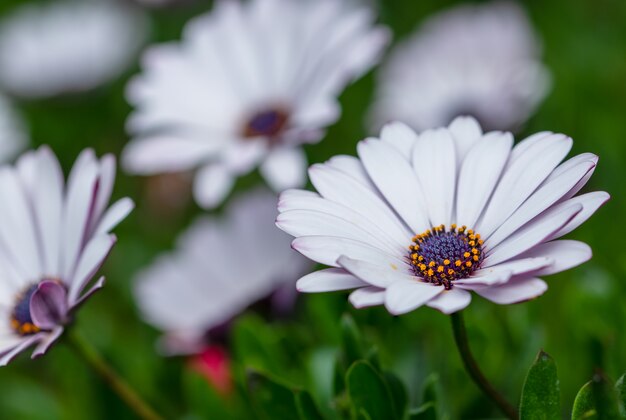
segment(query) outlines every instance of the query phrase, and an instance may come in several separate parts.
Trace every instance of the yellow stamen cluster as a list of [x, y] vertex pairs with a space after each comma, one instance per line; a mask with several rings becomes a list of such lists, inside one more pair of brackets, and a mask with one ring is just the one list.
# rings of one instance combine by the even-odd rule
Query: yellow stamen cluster
[[442, 285], [447, 289], [452, 288], [452, 281], [462, 278], [469, 277], [482, 261], [483, 256], [482, 249], [483, 241], [479, 235], [465, 226], [458, 227], [454, 224], [448, 229], [442, 224], [412, 237], [412, 243], [409, 247], [409, 259], [415, 273], [425, 281], [438, 285]]
[[36, 333], [41, 329], [34, 324], [29, 322], [21, 323], [17, 319], [13, 318], [11, 320], [11, 328], [20, 335], [28, 335]]

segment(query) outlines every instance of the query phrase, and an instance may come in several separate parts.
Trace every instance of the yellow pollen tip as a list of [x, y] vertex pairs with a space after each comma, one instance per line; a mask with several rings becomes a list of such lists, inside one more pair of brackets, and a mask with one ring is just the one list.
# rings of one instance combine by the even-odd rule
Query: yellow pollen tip
[[430, 266], [428, 267], [434, 267], [436, 265], [435, 261], [430, 261], [428, 265]]
[[442, 266], [438, 266], [437, 271], [438, 272], [440, 273], [444, 271], [444, 267]]
[[431, 269], [430, 268], [427, 272], [428, 277], [429, 276], [433, 276], [434, 275], [434, 271]]
[[470, 257], [470, 253], [468, 252], [466, 252], [463, 254], [465, 258], [469, 258]]
[[468, 261], [464, 264], [468, 267], [471, 267], [472, 266], [472, 262], [470, 261]]
[[450, 260], [448, 259], [446, 259], [443, 261], [444, 265], [448, 265], [450, 264]]
[[455, 266], [460, 267], [462, 265], [462, 261], [458, 260], [455, 261]]

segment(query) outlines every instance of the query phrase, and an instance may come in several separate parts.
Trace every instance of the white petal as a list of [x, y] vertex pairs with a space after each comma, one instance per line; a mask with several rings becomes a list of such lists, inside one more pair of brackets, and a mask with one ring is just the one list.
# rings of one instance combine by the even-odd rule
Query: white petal
[[385, 305], [389, 312], [394, 315], [400, 315], [411, 311], [427, 303], [445, 290], [443, 286], [435, 286], [430, 284], [417, 281], [398, 281], [389, 286], [386, 290], [385, 297]]
[[16, 356], [27, 348], [45, 338], [46, 333], [39, 333], [34, 335], [33, 335], [22, 338], [21, 342], [0, 357], [0, 366], [5, 366]]
[[527, 301], [535, 298], [543, 294], [548, 288], [546, 283], [542, 280], [538, 278], [530, 278], [528, 279], [513, 280], [506, 284], [478, 290], [475, 291], [483, 297], [497, 304], [512, 304]]
[[193, 191], [195, 199], [200, 206], [206, 209], [210, 209], [219, 205], [231, 191], [235, 181], [233, 176], [223, 165], [217, 164], [209, 164], [200, 169], [196, 175], [194, 180]]
[[482, 263], [482, 267], [490, 267], [510, 259], [520, 254], [545, 241], [569, 223], [576, 215], [582, 211], [582, 206], [577, 203], [568, 206], [551, 209], [520, 229], [490, 252]]
[[352, 177], [364, 186], [371, 190], [375, 194], [380, 196], [379, 192], [367, 173], [363, 165], [359, 159], [353, 156], [343, 155], [337, 155], [328, 160], [325, 164], [339, 170]]
[[409, 163], [411, 160], [413, 147], [418, 138], [417, 133], [404, 123], [398, 122], [392, 122], [385, 125], [381, 130], [380, 139], [385, 142], [395, 147]]
[[217, 152], [221, 146], [220, 142], [206, 141], [186, 138], [181, 136], [174, 136], [170, 137], [154, 137], [133, 140], [127, 145], [122, 154], [122, 164], [125, 170], [131, 173], [147, 175], [163, 172], [174, 172], [185, 171], [193, 168], [205, 161]]
[[68, 300], [70, 305], [74, 305], [85, 286], [90, 281], [106, 259], [116, 241], [115, 235], [106, 235], [106, 234], [94, 238], [87, 243], [78, 263], [75, 275], [72, 279], [69, 288]]
[[583, 153], [572, 158], [568, 161], [556, 168], [554, 172], [562, 170], [569, 169], [569, 166], [577, 164], [581, 162], [587, 161], [593, 164], [592, 169], [588, 172], [585, 175], [561, 200], [566, 200], [572, 197], [585, 186], [592, 175], [597, 165], [599, 160], [598, 156], [591, 153]]
[[417, 178], [408, 161], [397, 151], [392, 147], [378, 140], [366, 140], [358, 143], [358, 153], [370, 177], [385, 198], [413, 231], [421, 233], [429, 227], [428, 213], [423, 200], [424, 194]]
[[454, 142], [449, 132], [443, 129], [425, 131], [420, 136], [413, 150], [413, 166], [424, 192], [424, 198], [428, 206], [428, 214], [432, 225], [450, 225], [453, 211], [457, 167]]
[[438, 310], [445, 314], [450, 314], [461, 310], [468, 306], [471, 301], [471, 293], [456, 287], [450, 290], [445, 290], [439, 295], [425, 304], [428, 306]]
[[555, 262], [554, 259], [547, 255], [543, 255], [537, 254], [533, 257], [529, 257], [525, 253], [523, 257], [505, 262], [491, 267], [490, 267], [477, 270], [472, 274], [477, 276], [482, 275], [486, 275], [494, 272], [505, 271], [509, 271], [513, 277], [514, 276], [527, 273], [532, 272], [549, 267]]
[[451, 133], [454, 140], [457, 154], [457, 159], [459, 164], [463, 161], [466, 155], [475, 143], [479, 141], [483, 133], [479, 124], [474, 117], [462, 116], [454, 119], [450, 124], [448, 128]]
[[323, 213], [318, 211], [302, 210], [291, 210], [280, 213], [276, 220], [276, 225], [285, 232], [295, 237], [308, 236], [333, 236], [346, 238], [370, 244], [387, 252], [393, 254], [397, 251], [396, 247], [390, 245], [367, 229], [363, 229], [361, 226], [346, 219], [327, 213]]
[[465, 289], [472, 290], [478, 287], [481, 287], [506, 283], [512, 276], [511, 270], [503, 269], [502, 270], [494, 269], [490, 271], [486, 270], [478, 271], [468, 278], [456, 280], [453, 282], [455, 286]]
[[95, 230], [95, 224], [99, 223], [100, 219], [109, 203], [113, 189], [116, 173], [116, 165], [115, 156], [108, 154], [101, 158], [99, 165], [99, 171], [97, 195], [94, 204], [93, 216], [90, 222], [94, 226], [90, 226], [88, 230], [90, 234]]
[[31, 358], [35, 359], [43, 355], [47, 352], [51, 345], [55, 343], [61, 335], [65, 329], [61, 326], [55, 328], [50, 332], [48, 333], [46, 337], [39, 342], [32, 354]]
[[307, 191], [289, 190], [282, 193], [280, 197], [278, 207], [280, 212], [283, 213], [294, 210], [308, 210], [328, 214], [351, 222], [377, 239], [381, 245], [384, 243], [387, 247], [395, 252], [401, 253], [406, 251], [407, 247], [406, 243], [407, 239], [406, 235], [394, 238], [375, 221], [371, 220], [350, 208], [338, 203], [322, 198], [317, 194]]
[[344, 256], [338, 258], [337, 263], [347, 271], [363, 281], [368, 283], [373, 286], [384, 288], [397, 281], [415, 281], [415, 277], [409, 274], [405, 263], [401, 266], [393, 265], [388, 263], [384, 264], [379, 264], [355, 259]]
[[37, 169], [38, 177], [33, 198], [33, 208], [41, 238], [41, 242], [43, 254], [43, 271], [49, 275], [59, 276], [59, 261], [61, 238], [61, 228], [64, 182], [63, 174], [58, 161], [50, 149], [44, 146], [38, 150]]
[[72, 278], [77, 261], [86, 239], [85, 234], [92, 214], [97, 186], [98, 166], [94, 153], [90, 148], [81, 153], [73, 167], [69, 176], [67, 186], [67, 192], [64, 203], [62, 235], [65, 245], [62, 249], [61, 274], [63, 279]]
[[569, 206], [577, 204], [582, 205], [582, 211], [577, 214], [570, 222], [554, 233], [546, 240], [550, 240], [559, 238], [574, 230], [583, 223], [590, 217], [604, 204], [610, 199], [610, 194], [600, 191], [598, 192], [593, 192], [577, 196], [562, 203], [557, 206]]
[[130, 198], [126, 197], [119, 200], [112, 205], [110, 207], [104, 214], [93, 235], [95, 236], [108, 233], [120, 223], [134, 208], [134, 203]]
[[333, 168], [323, 165], [316, 164], [311, 167], [309, 171], [311, 181], [321, 196], [327, 199], [344, 205], [363, 215], [373, 223], [377, 224], [395, 238], [404, 238], [404, 241], [409, 240], [413, 235], [403, 224], [388, 206], [375, 194], [351, 177]]
[[588, 245], [582, 242], [570, 240], [558, 240], [556, 241], [540, 244], [524, 254], [524, 257], [547, 257], [554, 261], [552, 264], [538, 271], [535, 275], [548, 275], [564, 271], [577, 266], [591, 259], [592, 255], [592, 250]]
[[279, 192], [289, 188], [302, 187], [306, 182], [306, 173], [307, 161], [306, 156], [301, 148], [295, 148], [281, 147], [271, 151], [260, 167], [260, 172], [273, 190]]
[[0, 207], [0, 237], [4, 248], [8, 254], [8, 257], [15, 261], [15, 266], [24, 277], [24, 281], [32, 281], [41, 275], [41, 260], [35, 228], [33, 223], [30, 205], [15, 171], [9, 167], [0, 168], [0, 196], [4, 202]]
[[471, 148], [461, 166], [457, 190], [456, 213], [456, 221], [458, 225], [475, 226], [498, 181], [509, 156], [514, 139], [510, 133], [493, 132], [486, 135]]
[[569, 191], [595, 167], [595, 162], [587, 160], [572, 164], [572, 158], [558, 167], [548, 178], [513, 214], [510, 218], [491, 235], [485, 243], [485, 247], [494, 247], [509, 236], [519, 228], [555, 203]]
[[499, 183], [488, 205], [482, 218], [475, 229], [486, 239], [518, 208], [549, 175], [570, 150], [572, 143], [571, 138], [561, 135], [553, 135], [533, 144], [517, 159], [513, 159], [514, 151], [523, 144], [517, 146], [513, 150], [510, 163], [505, 170]]
[[317, 271], [309, 274], [299, 279], [296, 285], [297, 291], [305, 293], [327, 292], [351, 289], [368, 286], [366, 283], [342, 269], [331, 268]]
[[294, 239], [292, 243], [292, 247], [308, 258], [325, 265], [338, 267], [337, 261], [340, 256], [344, 255], [356, 259], [368, 261], [381, 265], [395, 266], [400, 267], [405, 264], [401, 259], [385, 252], [368, 244], [344, 238], [324, 236], [308, 236]]
[[380, 288], [372, 287], [364, 287], [356, 290], [349, 295], [349, 300], [355, 308], [359, 309], [367, 307], [382, 305], [385, 300], [385, 290]]

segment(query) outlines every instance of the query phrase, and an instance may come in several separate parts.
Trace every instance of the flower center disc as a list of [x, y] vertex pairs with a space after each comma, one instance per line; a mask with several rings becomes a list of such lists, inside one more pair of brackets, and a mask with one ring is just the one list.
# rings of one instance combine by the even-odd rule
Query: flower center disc
[[31, 297], [38, 287], [38, 285], [36, 284], [31, 286], [18, 296], [16, 305], [11, 315], [11, 328], [17, 333], [22, 336], [34, 334], [40, 330], [33, 322], [30, 310], [30, 301]]
[[250, 138], [263, 136], [264, 137], [274, 137], [281, 133], [285, 127], [289, 118], [289, 114], [285, 110], [278, 108], [271, 108], [256, 113], [249, 119], [244, 128], [243, 133], [244, 137]]
[[481, 264], [483, 257], [482, 245], [484, 241], [474, 231], [463, 226], [459, 228], [454, 224], [448, 229], [442, 224], [412, 238], [412, 243], [409, 247], [409, 256], [414, 273], [425, 281], [438, 285], [442, 285], [447, 289], [451, 289], [453, 280], [469, 277]]

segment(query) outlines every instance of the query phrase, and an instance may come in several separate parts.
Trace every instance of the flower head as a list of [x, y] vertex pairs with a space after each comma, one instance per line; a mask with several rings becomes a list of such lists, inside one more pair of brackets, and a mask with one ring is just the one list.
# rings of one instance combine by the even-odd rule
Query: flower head
[[369, 69], [376, 61], [388, 38], [387, 30], [372, 25], [373, 17], [369, 9], [350, 7], [342, 0], [253, 0], [247, 3], [236, 0], [217, 2], [215, 10], [188, 23], [181, 43], [157, 46], [149, 49], [143, 60], [144, 72], [130, 83], [127, 97], [136, 108], [128, 123], [129, 130], [136, 137], [125, 150], [123, 160], [125, 167], [133, 173], [150, 174], [198, 169], [194, 189], [196, 199], [203, 207], [214, 207], [229, 193], [236, 177], [258, 167], [266, 180], [275, 190], [304, 185], [307, 159], [299, 145], [319, 141], [323, 136], [325, 127], [336, 121], [340, 113], [337, 97], [348, 83]]
[[62, 0], [47, 4], [28, 4], [19, 8], [0, 23], [0, 85], [9, 92], [22, 97], [33, 98], [48, 97], [94, 89], [121, 74], [129, 65], [146, 37], [147, 22], [144, 17], [135, 10], [112, 1], [98, 1]]
[[455, 116], [470, 115], [478, 119], [485, 129], [513, 130], [526, 121], [547, 93], [549, 85], [549, 73], [539, 60], [540, 44], [523, 10], [512, 2], [498, 1], [480, 5], [463, 5], [436, 15], [426, 21], [416, 33], [397, 47], [381, 70], [376, 101], [372, 109], [372, 119], [378, 127], [389, 120], [401, 120], [418, 130], [448, 125]]
[[591, 249], [582, 242], [558, 239], [583, 223], [610, 197], [604, 191], [575, 195], [589, 179], [597, 163], [596, 155], [585, 153], [560, 163], [572, 147], [572, 140], [565, 135], [543, 132], [530, 136], [513, 147], [513, 135], [505, 132], [483, 133], [476, 120], [468, 117], [455, 119], [449, 127], [425, 131], [418, 135], [402, 123], [392, 123], [383, 128], [380, 139], [371, 138], [358, 143], [359, 158], [339, 156], [310, 168], [310, 178], [318, 193], [291, 189], [281, 195], [277, 226], [295, 237], [292, 247], [315, 261], [333, 267], [309, 274], [298, 281], [297, 287], [302, 293], [356, 289], [349, 298], [356, 307], [384, 304], [393, 315], [405, 313], [425, 304], [446, 313], [458, 311], [470, 303], [472, 291], [496, 303], [509, 304], [534, 298], [544, 293], [548, 286], [539, 277], [569, 269], [591, 258]]
[[197, 220], [179, 240], [176, 251], [162, 256], [138, 275], [135, 291], [136, 299], [145, 319], [166, 333], [159, 344], [160, 350], [167, 354], [179, 354], [200, 352], [206, 345], [207, 332], [224, 324], [247, 307], [286, 284], [291, 284], [310, 267], [310, 263], [289, 247], [290, 238], [275, 228], [274, 223], [276, 215], [276, 197], [269, 192], [258, 190], [237, 199], [230, 204], [224, 217], [219, 219], [205, 218]]
[[5, 162], [14, 157], [17, 152], [27, 143], [28, 137], [26, 128], [22, 121], [6, 98], [0, 95], [0, 162]]
[[20, 158], [14, 167], [0, 167], [0, 195], [3, 204], [0, 208], [0, 284], [1, 291], [0, 321], [0, 365], [6, 365], [12, 358], [29, 347], [36, 344], [32, 358], [42, 355], [61, 334], [66, 324], [71, 321], [73, 313], [88, 297], [104, 285], [103, 276], [92, 285], [91, 281], [117, 239], [110, 232], [132, 209], [133, 203], [126, 197], [107, 209], [115, 177], [115, 160], [110, 154], [98, 161], [91, 150], [84, 151], [77, 160], [65, 185], [62, 172], [56, 157], [46, 146], [35, 151], [27, 153]]

